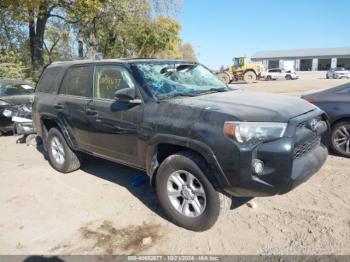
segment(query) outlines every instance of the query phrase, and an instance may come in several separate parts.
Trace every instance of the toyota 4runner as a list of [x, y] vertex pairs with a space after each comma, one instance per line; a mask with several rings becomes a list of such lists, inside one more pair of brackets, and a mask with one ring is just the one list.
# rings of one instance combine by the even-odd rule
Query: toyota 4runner
[[315, 106], [298, 98], [237, 90], [227, 87], [202, 64], [183, 61], [140, 59], [136, 60], [115, 60], [54, 62], [45, 69], [36, 87], [33, 108], [33, 119], [38, 135], [42, 138], [51, 166], [62, 173], [72, 172], [80, 167], [83, 152], [146, 171], [157, 193], [161, 206], [171, 221], [187, 229], [202, 231], [211, 227], [216, 221], [222, 207], [222, 202], [230, 196], [248, 197], [269, 196], [285, 193], [305, 181], [319, 170], [327, 158], [327, 150], [324, 142], [328, 133], [328, 124], [325, 113]]

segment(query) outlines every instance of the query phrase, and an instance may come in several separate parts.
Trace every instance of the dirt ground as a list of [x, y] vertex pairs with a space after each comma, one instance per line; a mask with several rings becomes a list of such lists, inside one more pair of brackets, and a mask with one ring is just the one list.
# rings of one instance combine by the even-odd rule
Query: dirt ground
[[[350, 159], [330, 156], [322, 169], [306, 183], [286, 195], [264, 198], [257, 198], [253, 200], [258, 206], [254, 209], [244, 205], [223, 214], [213, 228], [203, 233], [195, 233], [178, 227], [168, 222], [159, 206], [153, 189], [147, 184], [137, 187], [131, 185], [132, 178], [141, 173], [136, 170], [103, 160], [89, 158], [82, 169], [70, 174], [61, 174], [53, 170], [36, 147], [15, 143], [16, 138], [11, 136], [0, 137], [0, 254], [162, 254], [346, 254], [350, 254]], [[240, 85], [249, 90], [298, 95], [308, 90], [321, 89], [347, 82], [347, 80], [325, 80], [323, 74], [303, 74], [301, 79], [293, 81], [274, 81]]]

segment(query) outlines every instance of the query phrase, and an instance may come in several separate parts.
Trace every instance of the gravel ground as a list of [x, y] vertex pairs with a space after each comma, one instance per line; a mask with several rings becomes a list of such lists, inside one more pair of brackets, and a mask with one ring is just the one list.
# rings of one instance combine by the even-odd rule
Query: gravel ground
[[[350, 159], [330, 156], [322, 169], [306, 183], [286, 195], [253, 199], [258, 208], [253, 208], [243, 205], [224, 213], [213, 228], [203, 233], [195, 233], [175, 226], [167, 221], [159, 207], [154, 191], [146, 184], [139, 187], [131, 186], [132, 177], [141, 173], [136, 170], [103, 160], [89, 158], [82, 169], [70, 174], [61, 174], [53, 170], [38, 148], [15, 143], [16, 138], [11, 136], [0, 137], [0, 254], [147, 254], [336, 254], [350, 254]], [[323, 75], [310, 73], [295, 81], [274, 81], [240, 85], [248, 90], [299, 95], [307, 90], [322, 89], [343, 83], [347, 80], [325, 80]]]

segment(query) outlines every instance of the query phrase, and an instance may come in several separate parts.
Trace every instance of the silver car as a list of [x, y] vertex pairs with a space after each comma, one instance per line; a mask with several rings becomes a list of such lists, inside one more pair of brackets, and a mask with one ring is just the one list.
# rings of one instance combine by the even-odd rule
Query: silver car
[[349, 79], [350, 77], [350, 71], [345, 69], [344, 67], [335, 67], [337, 68], [333, 68], [327, 71], [326, 77], [327, 79], [332, 78], [336, 79], [347, 78]]
[[270, 80], [276, 80], [280, 79], [293, 80], [300, 78], [299, 77], [294, 70], [288, 70], [279, 68], [275, 68], [273, 69], [269, 69], [265, 74], [265, 80], [269, 81]]

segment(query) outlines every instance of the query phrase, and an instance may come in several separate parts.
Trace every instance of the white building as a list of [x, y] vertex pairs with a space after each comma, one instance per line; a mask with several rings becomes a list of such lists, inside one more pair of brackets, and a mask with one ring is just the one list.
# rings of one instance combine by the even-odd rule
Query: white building
[[312, 49], [289, 50], [271, 51], [259, 51], [252, 57], [252, 61], [263, 63], [266, 68], [279, 68], [294, 69], [298, 71], [317, 71], [328, 70], [329, 68], [340, 67], [344, 67], [350, 70], [350, 47], [348, 48], [334, 48]]

